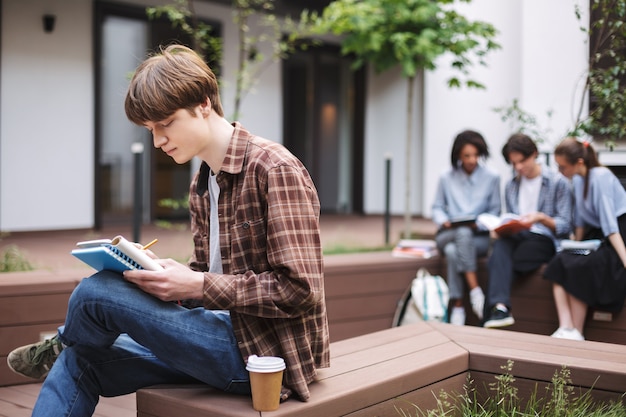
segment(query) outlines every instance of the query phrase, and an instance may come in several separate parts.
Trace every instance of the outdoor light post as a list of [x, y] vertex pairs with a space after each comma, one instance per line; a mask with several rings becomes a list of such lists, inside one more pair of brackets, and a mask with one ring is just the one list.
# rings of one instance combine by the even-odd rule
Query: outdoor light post
[[142, 217], [142, 160], [144, 149], [143, 143], [139, 142], [134, 142], [131, 147], [131, 151], [134, 156], [134, 193], [133, 216], [133, 242], [139, 242], [140, 240]]
[[385, 221], [385, 244], [388, 245], [389, 243], [390, 227], [390, 190], [391, 164], [392, 156], [390, 152], [385, 155]]

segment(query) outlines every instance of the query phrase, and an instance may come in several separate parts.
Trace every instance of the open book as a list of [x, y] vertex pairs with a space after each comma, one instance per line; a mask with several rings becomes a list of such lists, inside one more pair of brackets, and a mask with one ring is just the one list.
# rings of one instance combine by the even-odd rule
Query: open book
[[159, 270], [164, 269], [155, 260], [151, 258], [141, 249], [140, 249], [120, 235], [112, 239], [103, 239], [79, 242], [77, 244], [77, 248], [71, 251], [72, 255], [99, 271], [106, 270], [121, 272], [125, 270], [136, 269]]
[[480, 224], [489, 230], [494, 231], [499, 235], [503, 236], [515, 234], [521, 231], [530, 229], [530, 224], [521, 222], [521, 216], [511, 213], [506, 213], [500, 216], [487, 213], [482, 213], [477, 218], [477, 223]]

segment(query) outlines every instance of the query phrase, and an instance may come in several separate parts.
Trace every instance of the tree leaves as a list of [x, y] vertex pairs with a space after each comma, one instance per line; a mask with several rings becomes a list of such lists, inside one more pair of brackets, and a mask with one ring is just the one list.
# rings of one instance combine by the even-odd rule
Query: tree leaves
[[[626, 18], [626, 0], [593, 0], [591, 3], [592, 23], [587, 31], [584, 26], [580, 28], [589, 34], [589, 61], [585, 87], [590, 96], [591, 105], [589, 114], [586, 118], [582, 117], [584, 101], [581, 103], [575, 127], [572, 133], [577, 134], [584, 133], [605, 139], [605, 143], [609, 148], [613, 148], [617, 140], [626, 138], [626, 100], [623, 95], [626, 88], [626, 26], [624, 22]], [[578, 19], [582, 19], [582, 14], [577, 7], [575, 12]]]
[[[439, 57], [447, 53], [453, 55], [452, 68], [460, 72], [465, 79], [465, 86], [482, 88], [482, 83], [468, 79], [468, 68], [475, 64], [485, 65], [484, 56], [490, 51], [500, 47], [495, 38], [497, 31], [491, 24], [478, 21], [470, 21], [450, 7], [454, 0], [335, 0], [326, 7], [316, 23], [317, 33], [331, 33], [342, 36], [342, 53], [357, 55], [358, 66], [370, 62], [378, 73], [400, 65], [404, 77], [414, 77], [419, 71], [435, 69]], [[455, 76], [448, 84], [453, 87], [462, 85], [461, 79]]]

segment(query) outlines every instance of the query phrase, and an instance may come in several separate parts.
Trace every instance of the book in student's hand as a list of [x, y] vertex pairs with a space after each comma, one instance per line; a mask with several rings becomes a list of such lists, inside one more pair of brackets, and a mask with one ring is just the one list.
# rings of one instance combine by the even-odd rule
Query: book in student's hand
[[531, 224], [522, 221], [520, 216], [513, 213], [506, 213], [500, 216], [498, 216], [488, 213], [482, 213], [477, 218], [477, 223], [480, 224], [489, 230], [493, 231], [502, 236], [512, 235], [521, 231], [530, 229]]
[[159, 270], [164, 269], [156, 261], [148, 256], [144, 250], [140, 249], [120, 235], [111, 239], [103, 239], [79, 242], [77, 244], [77, 248], [71, 251], [71, 254], [98, 271], [107, 270], [118, 272], [135, 269]]
[[452, 227], [456, 227], [474, 225], [472, 224], [476, 223], [477, 216], [473, 215], [468, 215], [464, 216], [460, 216], [454, 217], [449, 219], [451, 226]]
[[560, 250], [568, 252], [583, 255], [587, 255], [594, 251], [598, 249], [602, 242], [600, 239], [593, 239], [578, 241], [565, 239], [560, 242], [561, 243]]

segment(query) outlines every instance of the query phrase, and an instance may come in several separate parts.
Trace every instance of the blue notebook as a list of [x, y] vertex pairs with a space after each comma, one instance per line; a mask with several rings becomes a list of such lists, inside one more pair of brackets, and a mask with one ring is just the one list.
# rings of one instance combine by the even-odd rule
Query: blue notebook
[[110, 245], [103, 245], [95, 247], [75, 249], [70, 252], [77, 258], [99, 271], [104, 270], [109, 270], [118, 272], [122, 272], [126, 270], [137, 269], [143, 269], [143, 267], [118, 249]]
[[163, 267], [147, 255], [145, 251], [141, 249], [121, 236], [117, 236], [111, 240], [103, 239], [80, 242], [77, 243], [78, 248], [71, 251], [71, 254], [97, 270], [109, 270], [119, 272], [134, 269], [161, 270]]

